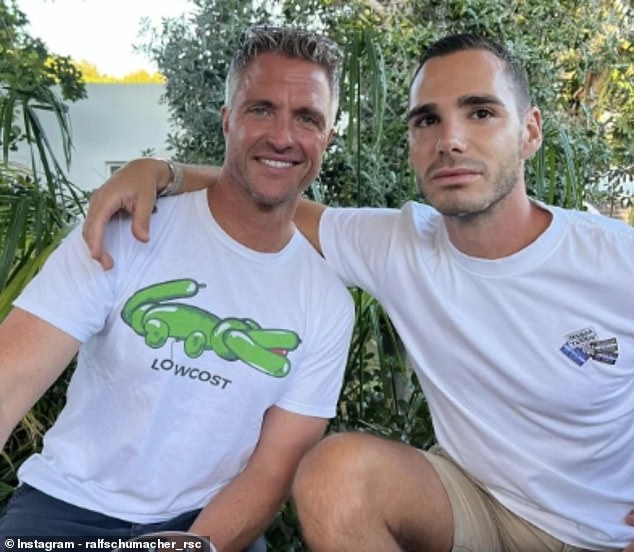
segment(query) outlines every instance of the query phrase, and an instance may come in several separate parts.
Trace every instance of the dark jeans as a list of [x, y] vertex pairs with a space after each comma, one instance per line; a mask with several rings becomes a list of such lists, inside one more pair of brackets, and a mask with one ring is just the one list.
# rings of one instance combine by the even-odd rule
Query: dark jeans
[[[13, 494], [0, 521], [0, 551], [4, 549], [4, 539], [8, 536], [14, 537], [21, 536], [34, 537], [38, 536], [75, 537], [106, 537], [127, 539], [149, 533], [164, 531], [187, 531], [201, 510], [188, 512], [163, 522], [146, 524], [139, 524], [114, 518], [89, 510], [75, 506], [50, 496], [26, 484], [22, 484]], [[266, 546], [264, 539], [259, 539], [244, 552], [265, 552]]]

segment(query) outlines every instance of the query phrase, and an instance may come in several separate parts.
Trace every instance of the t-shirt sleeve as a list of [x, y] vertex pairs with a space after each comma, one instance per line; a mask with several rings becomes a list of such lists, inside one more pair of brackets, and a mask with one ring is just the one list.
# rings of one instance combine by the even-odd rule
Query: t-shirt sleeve
[[[91, 258], [88, 248], [82, 238], [80, 225], [65, 238], [47, 260], [42, 269], [31, 281], [15, 301], [14, 305], [38, 317], [68, 334], [83, 343], [103, 328], [110, 309], [113, 295], [113, 271], [105, 272], [98, 263]], [[108, 239], [106, 246], [112, 253], [112, 240]]]
[[354, 320], [354, 307], [351, 295], [338, 281], [334, 286], [335, 292], [330, 294], [327, 302], [318, 318], [311, 321], [312, 332], [308, 339], [308, 347], [294, 374], [288, 390], [275, 405], [281, 408], [299, 414], [324, 418], [335, 417], [336, 407], [343, 381]]
[[327, 208], [320, 219], [319, 237], [322, 250], [327, 263], [347, 285], [360, 287], [375, 296], [386, 270], [395, 221], [399, 211], [391, 209], [363, 208]]

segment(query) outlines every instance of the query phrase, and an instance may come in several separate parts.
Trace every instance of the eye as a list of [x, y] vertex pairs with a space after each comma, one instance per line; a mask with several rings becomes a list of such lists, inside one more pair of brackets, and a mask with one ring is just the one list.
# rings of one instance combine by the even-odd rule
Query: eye
[[270, 112], [269, 111], [266, 107], [262, 106], [259, 106], [255, 105], [257, 106], [252, 106], [249, 111], [251, 113], [258, 116], [262, 116], [266, 115]]
[[436, 115], [432, 114], [425, 114], [420, 116], [413, 119], [412, 123], [414, 127], [424, 128], [432, 125], [437, 123], [439, 119]]
[[304, 125], [317, 126], [319, 126], [319, 123], [316, 117], [310, 114], [305, 113], [297, 115], [297, 118], [300, 123]]
[[493, 111], [487, 108], [478, 108], [472, 112], [472, 118], [477, 119], [484, 119], [489, 118], [494, 116], [494, 115]]

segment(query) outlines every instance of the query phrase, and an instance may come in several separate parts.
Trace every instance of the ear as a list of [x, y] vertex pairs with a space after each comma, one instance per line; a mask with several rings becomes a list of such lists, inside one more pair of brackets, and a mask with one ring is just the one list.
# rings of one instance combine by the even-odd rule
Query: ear
[[523, 127], [522, 146], [521, 150], [523, 159], [529, 159], [538, 151], [542, 143], [542, 124], [541, 113], [537, 107], [530, 107], [524, 115]]
[[334, 127], [330, 129], [326, 142], [326, 148], [331, 145], [332, 141], [333, 141], [336, 134]]
[[229, 131], [229, 120], [230, 108], [225, 105], [223, 105], [221, 109], [222, 127], [223, 131], [223, 135], [226, 137]]

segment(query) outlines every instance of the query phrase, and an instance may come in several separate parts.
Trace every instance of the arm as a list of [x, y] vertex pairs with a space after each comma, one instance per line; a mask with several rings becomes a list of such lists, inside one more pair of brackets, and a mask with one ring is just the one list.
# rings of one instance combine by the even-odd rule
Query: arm
[[0, 326], [0, 443], [4, 446], [14, 427], [46, 390], [57, 378], [67, 366], [77, 351], [79, 342], [64, 332], [21, 309], [15, 308], [7, 316]]
[[219, 552], [232, 552], [242, 550], [262, 534], [290, 493], [290, 486], [300, 459], [323, 436], [328, 420], [291, 413], [277, 407], [272, 407], [266, 413], [259, 442], [246, 468], [214, 498], [200, 514], [190, 529], [192, 533], [209, 537]]
[[[155, 204], [158, 193], [164, 189], [170, 181], [171, 175], [167, 162], [158, 159], [141, 158], [129, 162], [116, 172], [100, 187], [93, 192], [82, 234], [89, 248], [92, 258], [98, 261], [106, 270], [113, 267], [113, 259], [103, 248], [103, 235], [106, 223], [115, 213], [122, 209], [133, 215], [132, 232], [139, 241], [149, 241], [149, 220]], [[180, 192], [189, 192], [205, 188], [212, 185], [217, 181], [220, 171], [219, 167], [185, 165], [183, 173], [184, 177]]]
[[295, 214], [294, 221], [297, 227], [316, 250], [323, 255], [319, 239], [319, 223], [322, 215], [326, 207], [325, 205], [304, 199], [301, 199], [299, 203]]
[[[103, 247], [103, 235], [106, 223], [117, 212], [122, 209], [133, 215], [132, 232], [137, 239], [144, 242], [149, 240], [149, 220], [155, 205], [158, 193], [166, 187], [170, 178], [170, 172], [166, 161], [149, 158], [141, 158], [129, 162], [108, 179], [104, 184], [93, 192], [82, 234], [89, 248], [92, 258], [96, 259], [106, 271], [114, 265], [113, 259]], [[326, 206], [306, 200], [301, 200], [296, 211], [295, 223], [317, 251], [321, 253], [318, 232], [319, 220]], [[195, 191], [214, 185], [218, 180], [221, 168], [209, 166], [183, 165], [183, 183], [179, 193]]]

